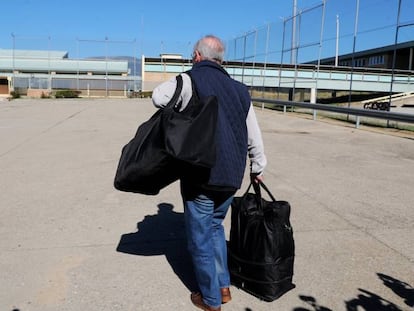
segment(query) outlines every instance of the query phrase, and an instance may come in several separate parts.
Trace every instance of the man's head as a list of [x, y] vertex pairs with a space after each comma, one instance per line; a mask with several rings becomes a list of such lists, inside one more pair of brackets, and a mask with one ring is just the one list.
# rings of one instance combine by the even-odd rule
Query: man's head
[[221, 64], [224, 58], [225, 48], [224, 44], [218, 37], [211, 35], [207, 35], [198, 40], [194, 47], [193, 54], [193, 62], [195, 63], [199, 62], [203, 60], [209, 60]]

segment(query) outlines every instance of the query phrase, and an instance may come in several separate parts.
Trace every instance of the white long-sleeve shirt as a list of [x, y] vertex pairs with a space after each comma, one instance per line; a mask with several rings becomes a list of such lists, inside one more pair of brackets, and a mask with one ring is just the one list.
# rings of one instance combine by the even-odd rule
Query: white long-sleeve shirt
[[[248, 152], [251, 165], [251, 173], [262, 173], [267, 163], [266, 157], [264, 153], [264, 147], [261, 133], [253, 106], [251, 103], [246, 120], [246, 123], [248, 135]], [[152, 99], [154, 105], [159, 108], [163, 108], [169, 103], [175, 92], [177, 83], [175, 76], [169, 80], [159, 85], [153, 90]], [[184, 110], [192, 96], [192, 90], [191, 79], [186, 73], [181, 74], [183, 81], [183, 87], [178, 100], [182, 102], [182, 105], [180, 111]]]

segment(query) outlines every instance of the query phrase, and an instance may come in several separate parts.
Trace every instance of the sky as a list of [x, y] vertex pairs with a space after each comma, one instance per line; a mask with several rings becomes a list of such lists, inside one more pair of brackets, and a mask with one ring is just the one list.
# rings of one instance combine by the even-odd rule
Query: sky
[[[292, 27], [283, 22], [292, 18], [294, 0], [216, 0], [202, 1], [196, 0], [166, 1], [118, 0], [114, 1], [102, 0], [73, 0], [69, 1], [53, 0], [9, 0], [1, 2], [2, 14], [2, 26], [0, 30], [0, 49], [22, 49], [61, 50], [69, 52], [69, 58], [81, 58], [97, 56], [138, 56], [157, 57], [162, 53], [175, 53], [190, 57], [195, 42], [203, 35], [212, 34], [219, 36], [229, 46], [240, 46], [243, 36], [254, 31], [260, 34], [259, 44], [264, 50], [265, 41], [271, 43], [269, 50], [286, 50], [292, 42], [282, 40], [283, 33], [291, 39]], [[301, 55], [306, 53], [306, 46], [312, 46], [312, 58], [319, 49], [319, 42], [322, 42], [322, 57], [332, 57], [336, 53], [336, 42], [338, 37], [340, 54], [387, 45], [394, 44], [396, 31], [398, 0], [326, 0], [325, 17], [322, 27], [322, 1], [314, 0], [296, 0], [297, 10], [303, 12], [297, 46], [303, 46]], [[414, 40], [414, 0], [401, 0], [402, 6], [399, 22], [410, 25], [405, 27], [399, 27], [398, 42]], [[274, 30], [269, 33], [271, 40], [265, 39], [268, 27]], [[358, 19], [356, 19], [356, 7], [359, 2]], [[249, 54], [261, 54], [256, 49]], [[335, 34], [339, 28], [339, 37]], [[353, 37], [357, 34], [355, 44]]]

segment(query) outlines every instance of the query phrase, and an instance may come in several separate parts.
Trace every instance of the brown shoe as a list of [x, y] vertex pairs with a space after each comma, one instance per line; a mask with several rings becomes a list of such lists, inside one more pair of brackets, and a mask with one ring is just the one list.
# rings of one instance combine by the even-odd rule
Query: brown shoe
[[221, 288], [222, 304], [224, 304], [228, 302], [232, 299], [231, 295], [230, 290], [229, 288]]
[[197, 292], [195, 293], [191, 293], [191, 295], [190, 297], [193, 304], [197, 307], [205, 311], [221, 311], [221, 307], [215, 308], [211, 307], [204, 303], [201, 293]]

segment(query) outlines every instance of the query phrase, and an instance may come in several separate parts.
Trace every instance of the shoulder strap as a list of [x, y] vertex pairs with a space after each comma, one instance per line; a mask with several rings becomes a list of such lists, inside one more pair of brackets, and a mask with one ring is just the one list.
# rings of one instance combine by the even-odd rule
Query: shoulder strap
[[179, 110], [181, 107], [181, 101], [178, 102], [178, 99], [180, 95], [182, 90], [183, 84], [182, 76], [181, 75], [177, 75], [176, 78], [177, 84], [176, 89], [173, 96], [169, 102], [166, 106], [167, 107], [172, 107], [175, 111], [179, 111]]

